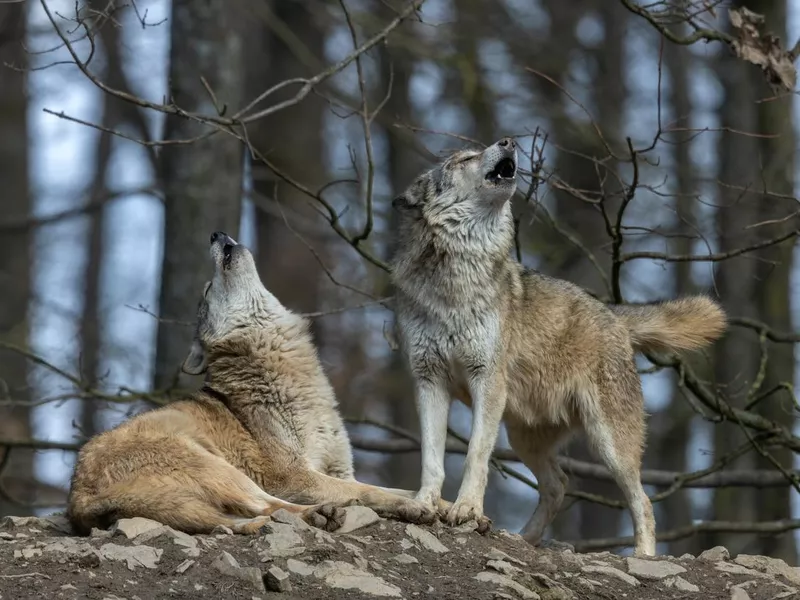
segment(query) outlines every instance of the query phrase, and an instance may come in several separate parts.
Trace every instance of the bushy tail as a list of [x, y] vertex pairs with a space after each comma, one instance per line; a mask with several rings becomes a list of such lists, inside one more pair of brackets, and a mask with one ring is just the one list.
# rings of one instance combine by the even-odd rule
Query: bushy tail
[[634, 349], [643, 352], [675, 352], [700, 348], [709, 344], [721, 336], [727, 325], [727, 320], [724, 312], [719, 304], [706, 296], [691, 296], [675, 300], [646, 305], [614, 305], [609, 308], [625, 323], [630, 332]]

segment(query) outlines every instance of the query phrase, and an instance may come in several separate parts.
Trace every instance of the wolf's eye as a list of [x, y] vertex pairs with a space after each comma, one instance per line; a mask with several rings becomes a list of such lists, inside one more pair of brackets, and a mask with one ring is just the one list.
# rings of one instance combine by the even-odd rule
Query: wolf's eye
[[479, 157], [481, 155], [479, 154], [470, 154], [465, 156], [464, 156], [457, 159], [454, 164], [463, 164], [473, 160]]

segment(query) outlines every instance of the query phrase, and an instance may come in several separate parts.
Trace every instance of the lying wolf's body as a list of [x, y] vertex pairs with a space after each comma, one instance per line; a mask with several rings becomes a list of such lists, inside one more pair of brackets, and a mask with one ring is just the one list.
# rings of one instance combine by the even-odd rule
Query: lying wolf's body
[[287, 310], [262, 286], [249, 251], [221, 233], [212, 236], [211, 254], [215, 264], [214, 279], [207, 284], [199, 309], [197, 335], [183, 369], [192, 374], [206, 373], [206, 384], [193, 398], [145, 413], [90, 440], [80, 452], [71, 484], [67, 514], [77, 530], [84, 533], [124, 517], [147, 517], [190, 533], [207, 532], [221, 524], [243, 533], [256, 531], [273, 511], [282, 508], [303, 514], [310, 522], [326, 527], [342, 515], [337, 505], [358, 501], [382, 514], [416, 522], [433, 521], [437, 513], [412, 499], [412, 492], [381, 489], [354, 480], [351, 448], [332, 388], [323, 371], [305, 319]]
[[454, 524], [482, 515], [489, 458], [495, 444], [501, 418], [506, 423], [511, 446], [538, 479], [540, 502], [522, 534], [530, 543], [538, 542], [563, 501], [566, 477], [556, 461], [557, 448], [576, 430], [581, 428], [624, 492], [633, 515], [637, 554], [655, 554], [655, 527], [651, 505], [639, 480], [645, 433], [643, 397], [634, 359], [634, 350], [677, 350], [701, 347], [720, 335], [726, 325], [723, 313], [714, 302], [702, 296], [640, 307], [608, 307], [575, 285], [534, 272], [510, 258], [515, 231], [509, 203], [516, 186], [516, 150], [513, 140], [505, 139], [481, 152], [461, 151], [418, 178], [394, 204], [401, 213], [399, 238], [392, 266], [400, 340], [414, 377], [422, 434], [422, 482], [417, 498], [431, 505], [439, 501], [444, 474], [444, 455], [450, 398], [456, 397], [473, 408], [473, 426], [460, 493], [446, 520]]

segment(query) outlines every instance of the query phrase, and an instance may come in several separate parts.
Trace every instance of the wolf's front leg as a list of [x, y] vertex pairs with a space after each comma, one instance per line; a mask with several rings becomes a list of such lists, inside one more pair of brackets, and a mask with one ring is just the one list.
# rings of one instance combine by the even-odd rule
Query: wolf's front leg
[[483, 372], [472, 377], [469, 383], [473, 414], [472, 431], [467, 453], [464, 475], [457, 499], [445, 519], [450, 525], [457, 525], [473, 519], [483, 520], [483, 501], [488, 478], [488, 467], [491, 454], [495, 446], [506, 402], [506, 390], [505, 379], [502, 374], [493, 372]]
[[422, 472], [420, 489], [416, 496], [417, 500], [436, 510], [441, 498], [441, 490], [445, 479], [444, 465], [449, 409], [451, 401], [450, 395], [444, 380], [431, 381], [416, 379], [415, 390], [420, 421]]

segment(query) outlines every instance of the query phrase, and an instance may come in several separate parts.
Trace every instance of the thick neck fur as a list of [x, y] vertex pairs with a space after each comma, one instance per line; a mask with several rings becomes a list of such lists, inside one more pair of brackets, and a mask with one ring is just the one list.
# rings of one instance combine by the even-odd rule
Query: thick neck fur
[[513, 246], [514, 228], [509, 201], [500, 208], [488, 206], [480, 214], [454, 214], [450, 211], [441, 213], [431, 210], [408, 213], [401, 218], [398, 248], [393, 261], [392, 279], [400, 291], [410, 297], [422, 296], [429, 300], [432, 296], [446, 305], [459, 305], [466, 301], [473, 303], [492, 302], [497, 284], [502, 278], [503, 270], [507, 268], [509, 254]]
[[[207, 347], [208, 369], [205, 384], [226, 397], [230, 408], [258, 405], [269, 405], [278, 410], [291, 404], [293, 410], [322, 402], [336, 405], [335, 397], [322, 368], [306, 320], [299, 317], [281, 322], [267, 321], [231, 334]], [[321, 388], [329, 393], [320, 393]]]

